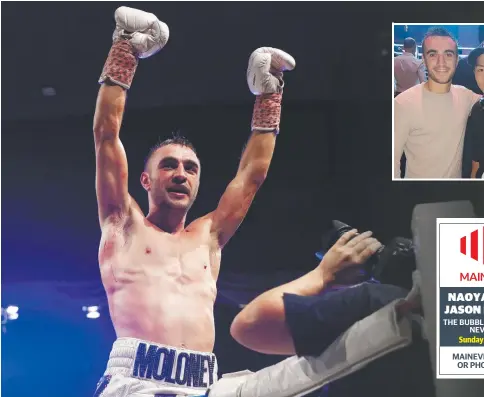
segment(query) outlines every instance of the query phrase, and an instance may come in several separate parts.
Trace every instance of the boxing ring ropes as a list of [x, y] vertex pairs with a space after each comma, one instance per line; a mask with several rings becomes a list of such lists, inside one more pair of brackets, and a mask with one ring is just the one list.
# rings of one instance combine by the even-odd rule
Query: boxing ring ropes
[[[459, 58], [462, 58], [468, 55], [474, 48], [472, 47], [458, 47], [458, 54]], [[393, 43], [393, 49], [394, 57], [398, 56], [403, 54], [403, 43]], [[418, 59], [422, 59], [422, 47], [421, 45], [417, 45], [417, 57]]]

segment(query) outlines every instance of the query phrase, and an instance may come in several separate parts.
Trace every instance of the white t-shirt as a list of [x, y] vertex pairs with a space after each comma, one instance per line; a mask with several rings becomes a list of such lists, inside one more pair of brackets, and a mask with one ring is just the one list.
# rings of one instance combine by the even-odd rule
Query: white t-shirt
[[413, 87], [396, 97], [394, 103], [394, 178], [400, 178], [400, 159], [404, 150], [407, 160], [405, 178], [462, 178], [462, 162], [464, 135], [468, 117], [475, 102], [479, 100], [480, 96], [462, 86], [452, 85], [449, 93], [439, 94], [430, 92], [423, 83]]

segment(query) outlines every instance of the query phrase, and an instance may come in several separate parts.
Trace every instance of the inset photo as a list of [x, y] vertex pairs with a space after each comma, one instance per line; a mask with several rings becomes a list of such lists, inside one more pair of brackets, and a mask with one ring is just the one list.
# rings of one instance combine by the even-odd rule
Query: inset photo
[[393, 24], [393, 44], [394, 48], [393, 69], [393, 177], [394, 181], [416, 180], [424, 181], [461, 180], [484, 182], [484, 23], [480, 25], [472, 24]]

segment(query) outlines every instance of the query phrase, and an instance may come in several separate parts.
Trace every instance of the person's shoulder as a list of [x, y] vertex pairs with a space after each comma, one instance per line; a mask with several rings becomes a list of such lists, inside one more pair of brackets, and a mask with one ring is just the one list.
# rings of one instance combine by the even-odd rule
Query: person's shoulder
[[462, 85], [454, 84], [452, 84], [451, 87], [454, 93], [455, 93], [462, 96], [466, 96], [475, 97], [477, 94], [473, 91]]
[[473, 92], [464, 86], [455, 84], [452, 84], [451, 87], [453, 91], [461, 95], [468, 95], [469, 93], [473, 93]]
[[464, 98], [470, 101], [471, 104], [474, 104], [479, 98], [479, 94], [478, 94], [464, 86], [452, 84], [451, 88], [452, 88], [453, 93], [459, 97]]
[[409, 106], [413, 104], [414, 102], [414, 98], [421, 95], [422, 93], [424, 83], [422, 83], [414, 86], [406, 90], [395, 98], [395, 103], [396, 103], [402, 106]]

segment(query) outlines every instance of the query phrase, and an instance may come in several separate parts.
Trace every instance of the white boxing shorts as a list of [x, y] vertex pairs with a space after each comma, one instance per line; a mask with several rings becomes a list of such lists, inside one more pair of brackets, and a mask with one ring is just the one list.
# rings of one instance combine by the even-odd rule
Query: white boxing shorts
[[103, 376], [98, 383], [94, 397], [169, 397], [188, 396], [192, 397], [204, 396], [207, 390], [217, 379], [217, 361], [214, 354], [176, 348], [133, 338], [118, 338], [114, 343], [110, 354], [108, 364]]

